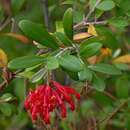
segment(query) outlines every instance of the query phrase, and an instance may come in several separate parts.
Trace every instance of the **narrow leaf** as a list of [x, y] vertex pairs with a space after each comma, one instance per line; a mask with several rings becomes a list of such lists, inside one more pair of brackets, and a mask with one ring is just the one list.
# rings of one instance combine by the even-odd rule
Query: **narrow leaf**
[[70, 39], [68, 39], [68, 38], [65, 34], [60, 32], [56, 32], [55, 35], [60, 42], [66, 46], [68, 46], [72, 45], [72, 43]]
[[113, 75], [120, 75], [121, 73], [122, 72], [113, 65], [106, 64], [100, 63], [102, 64], [97, 64], [88, 66], [88, 68], [92, 69], [91, 70], [103, 73]]
[[72, 8], [71, 8], [67, 9], [67, 10], [64, 15], [63, 18], [63, 24], [64, 30], [67, 36], [72, 40], [73, 38], [73, 12]]
[[104, 91], [105, 88], [105, 84], [104, 80], [99, 77], [100, 76], [94, 75], [92, 82], [92, 87], [93, 87], [98, 91], [102, 91], [100, 92]]
[[94, 36], [98, 36], [98, 35], [95, 28], [91, 23], [88, 28], [88, 33]]
[[20, 29], [24, 32], [24, 34], [30, 38], [30, 39], [34, 40], [39, 43], [47, 47], [49, 47], [53, 49], [57, 49], [58, 47], [58, 45], [56, 39], [50, 34], [49, 33], [44, 27], [40, 25], [27, 20], [22, 20], [19, 24]]
[[120, 98], [128, 98], [129, 96], [129, 90], [130, 88], [128, 78], [129, 77], [123, 76], [121, 77], [120, 78], [116, 80], [116, 95]]
[[14, 33], [2, 33], [1, 35], [5, 36], [9, 36], [15, 38], [20, 41], [26, 44], [30, 42], [28, 38], [23, 35]]
[[7, 66], [8, 60], [6, 53], [1, 49], [0, 50], [0, 68], [3, 67]]
[[86, 32], [82, 32], [82, 33], [75, 34], [73, 38], [74, 41], [81, 41], [91, 37], [92, 35]]
[[5, 102], [11, 101], [15, 98], [14, 97], [13, 95], [9, 93], [7, 93], [3, 94], [0, 98], [0, 100], [1, 100]]
[[40, 64], [44, 62], [46, 60], [42, 57], [38, 56], [23, 56], [25, 57], [20, 57], [12, 60], [12, 61], [9, 62], [8, 67], [12, 69], [22, 69], [27, 68]]
[[113, 63], [130, 63], [130, 55], [128, 54], [126, 55], [124, 55], [117, 58], [113, 60]]
[[58, 60], [54, 57], [51, 57], [47, 58], [47, 66], [46, 64], [47, 68], [47, 69], [52, 70], [53, 70], [59, 67], [59, 65]]
[[0, 111], [6, 116], [10, 116], [12, 112], [12, 108], [11, 104], [7, 103], [1, 103], [0, 107]]
[[33, 83], [37, 82], [43, 78], [43, 77], [46, 73], [45, 69], [43, 68], [41, 69], [31, 77], [30, 81]]
[[82, 71], [78, 72], [78, 74], [79, 80], [84, 81], [86, 80], [91, 81], [92, 79], [92, 73], [86, 66]]
[[81, 45], [80, 50], [80, 55], [84, 57], [90, 57], [94, 55], [99, 51], [101, 50], [99, 49], [103, 46], [101, 45], [103, 44], [96, 42], [89, 44], [83, 43], [85, 44]]
[[82, 70], [83, 69], [83, 65], [79, 59], [75, 56], [71, 55], [65, 55], [61, 57], [60, 56], [59, 61], [60, 65], [64, 68], [70, 71], [72, 71], [77, 72]]
[[101, 2], [97, 7], [99, 9], [104, 11], [108, 11], [114, 8], [115, 7], [115, 3], [111, 0], [105, 0]]

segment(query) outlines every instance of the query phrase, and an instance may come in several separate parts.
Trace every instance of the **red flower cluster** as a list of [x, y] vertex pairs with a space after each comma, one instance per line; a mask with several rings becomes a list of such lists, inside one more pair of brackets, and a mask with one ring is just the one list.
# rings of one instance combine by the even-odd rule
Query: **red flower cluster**
[[32, 120], [34, 121], [38, 119], [39, 116], [46, 124], [49, 124], [50, 122], [50, 113], [54, 111], [54, 109], [59, 107], [59, 110], [60, 108], [62, 118], [65, 118], [67, 114], [66, 106], [65, 103], [68, 103], [72, 111], [75, 110], [75, 105], [73, 100], [72, 95], [75, 95], [77, 99], [80, 99], [80, 94], [75, 91], [76, 90], [72, 88], [67, 86], [63, 86], [57, 82], [55, 81], [51, 81], [49, 86], [47, 85], [42, 85], [38, 87], [39, 88], [34, 91], [30, 91], [30, 92], [26, 99], [25, 103], [25, 107], [31, 114]]

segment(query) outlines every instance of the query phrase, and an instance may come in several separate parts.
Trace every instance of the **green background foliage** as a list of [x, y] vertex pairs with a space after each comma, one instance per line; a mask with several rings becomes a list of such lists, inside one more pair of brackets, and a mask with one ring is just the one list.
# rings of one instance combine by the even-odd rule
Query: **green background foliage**
[[[81, 92], [81, 101], [77, 103], [76, 111], [72, 112], [68, 110], [68, 117], [62, 121], [59, 117], [55, 117], [55, 112], [52, 118], [51, 128], [59, 130], [97, 130], [130, 130], [130, 83], [130, 78], [129, 74], [130, 70], [130, 56], [122, 63], [114, 63], [113, 60], [120, 56], [129, 55], [130, 49], [130, 31], [129, 27], [130, 21], [130, 0], [48, 0], [48, 5], [44, 5], [43, 0], [10, 0], [5, 3], [1, 0], [0, 7], [0, 47], [7, 55], [9, 62], [7, 68], [12, 72], [20, 71], [15, 77], [0, 93], [0, 130], [39, 130], [44, 128], [40, 128], [35, 124], [33, 123], [24, 108], [24, 101], [29, 89], [34, 89], [39, 84], [46, 82], [46, 73], [52, 71], [53, 73], [53, 78], [63, 84], [72, 86], [79, 92]], [[72, 37], [76, 34], [87, 32], [90, 23], [93, 23], [95, 29], [98, 35], [85, 38], [80, 41], [75, 41]], [[99, 58], [102, 54], [101, 50], [106, 48], [111, 50], [111, 54], [105, 57], [93, 64], [88, 61], [88, 59], [94, 57]], [[26, 44], [20, 39], [13, 36], [3, 35], [7, 33], [20, 34], [26, 36], [29, 40]], [[88, 16], [87, 20], [83, 22], [82, 27], [80, 28], [73, 29], [74, 26], [83, 21], [86, 16]], [[1, 77], [0, 78], [1, 84], [3, 81], [3, 68], [0, 68]], [[48, 9], [49, 21], [46, 22], [46, 8]]]

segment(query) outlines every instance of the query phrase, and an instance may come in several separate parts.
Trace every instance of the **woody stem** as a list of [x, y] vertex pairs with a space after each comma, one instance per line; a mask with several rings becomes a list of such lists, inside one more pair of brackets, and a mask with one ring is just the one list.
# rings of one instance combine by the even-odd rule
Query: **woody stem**
[[48, 87], [51, 79], [51, 71], [48, 70], [47, 73], [47, 82], [46, 80], [47, 85]]

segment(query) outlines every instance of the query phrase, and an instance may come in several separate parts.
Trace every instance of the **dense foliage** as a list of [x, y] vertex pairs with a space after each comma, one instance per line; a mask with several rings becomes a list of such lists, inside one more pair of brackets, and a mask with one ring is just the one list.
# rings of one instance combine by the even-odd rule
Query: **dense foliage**
[[[0, 80], [0, 130], [41, 130], [45, 129], [60, 130], [130, 130], [130, 78], [129, 74], [130, 70], [130, 36], [129, 38], [130, 31], [129, 27], [130, 19], [130, 0], [0, 0], [0, 71], [1, 75]], [[75, 97], [80, 98], [80, 101], [75, 100]]]

